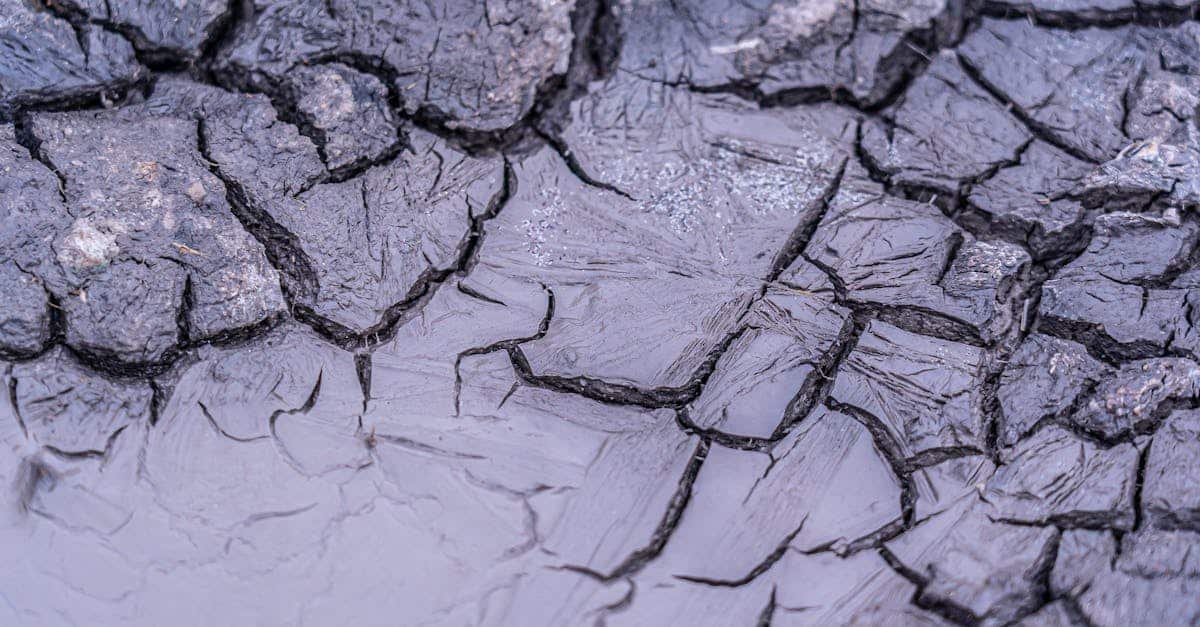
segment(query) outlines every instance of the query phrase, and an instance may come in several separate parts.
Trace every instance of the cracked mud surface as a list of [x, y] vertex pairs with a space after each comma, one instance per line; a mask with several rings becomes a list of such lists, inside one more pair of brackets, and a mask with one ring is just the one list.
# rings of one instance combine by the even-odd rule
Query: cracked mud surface
[[402, 2], [323, 0], [0, 0], [0, 390], [0, 545], [0, 625], [1052, 625], [1200, 625], [1200, 188], [1200, 24], [1195, 0], [518, 0]]

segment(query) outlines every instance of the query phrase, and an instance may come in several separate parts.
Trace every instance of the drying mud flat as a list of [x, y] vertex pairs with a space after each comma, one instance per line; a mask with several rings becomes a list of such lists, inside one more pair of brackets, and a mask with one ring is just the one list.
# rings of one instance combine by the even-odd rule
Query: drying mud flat
[[0, 625], [113, 625], [1194, 625], [1200, 623], [1200, 199], [1200, 3], [1189, 0], [440, 0], [422, 2], [363, 0], [0, 0], [0, 390]]

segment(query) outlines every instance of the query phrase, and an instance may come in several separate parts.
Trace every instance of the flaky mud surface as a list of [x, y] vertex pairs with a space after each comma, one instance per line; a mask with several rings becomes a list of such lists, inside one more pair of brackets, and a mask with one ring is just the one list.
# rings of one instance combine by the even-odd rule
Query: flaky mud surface
[[826, 625], [857, 624], [1194, 625], [1200, 623], [1200, 198], [1200, 29], [1193, 0], [574, 0], [474, 1], [214, 0], [0, 0], [0, 355], [7, 402], [0, 404], [0, 623], [7, 625]]

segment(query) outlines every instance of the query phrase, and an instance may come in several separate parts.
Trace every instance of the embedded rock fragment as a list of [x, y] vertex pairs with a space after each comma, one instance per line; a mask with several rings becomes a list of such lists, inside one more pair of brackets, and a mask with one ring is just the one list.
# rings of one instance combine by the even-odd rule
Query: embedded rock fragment
[[[534, 375], [566, 378], [587, 377], [645, 389], [676, 399], [693, 394], [698, 370], [736, 329], [765, 280], [774, 279], [793, 261], [806, 230], [818, 218], [847, 158], [843, 143], [854, 125], [844, 113], [827, 107], [765, 112], [724, 97], [701, 95], [619, 75], [579, 101], [562, 136], [573, 164], [600, 183], [585, 184], [559, 155], [546, 147], [515, 165], [517, 191], [497, 217], [489, 222], [479, 262], [507, 275], [548, 285], [556, 294], [555, 313], [545, 336], [520, 346]], [[634, 109], [640, 121], [635, 127], [626, 119]]]
[[951, 0], [922, 0], [900, 3], [874, 0], [858, 3], [847, 0], [786, 0], [748, 3], [710, 0], [698, 3], [637, 2], [622, 16], [626, 44], [620, 63], [621, 70], [668, 83], [685, 83], [700, 89], [735, 87], [751, 89], [767, 98], [809, 100], [841, 93], [866, 106], [876, 105], [892, 95], [908, 74], [921, 65], [929, 50], [952, 43], [962, 30], [964, 14], [962, 4]]
[[883, 322], [871, 321], [840, 370], [830, 395], [836, 402], [867, 413], [892, 440], [899, 458], [917, 466], [935, 462], [947, 456], [981, 451], [985, 448], [986, 418], [980, 408], [979, 397], [984, 352], [976, 347], [913, 334]]
[[1116, 358], [1157, 356], [1171, 349], [1190, 352], [1200, 346], [1187, 304], [1197, 297], [1188, 289], [1171, 285], [1190, 264], [1200, 231], [1191, 220], [1178, 225], [1150, 216], [1120, 212], [1097, 217], [1093, 239], [1084, 253], [1063, 268], [1043, 286], [1040, 328], [1047, 332], [1084, 343], [1101, 354]]
[[0, 120], [8, 118], [16, 108], [49, 103], [69, 103], [100, 98], [122, 91], [142, 78], [143, 70], [134, 57], [133, 49], [124, 39], [97, 26], [84, 24], [76, 26], [31, 2], [24, 0], [3, 0], [0, 6], [0, 61]]
[[884, 123], [872, 121], [864, 124], [862, 146], [873, 167], [887, 175], [894, 184], [931, 190], [954, 197], [962, 186], [1016, 160], [1020, 153], [1032, 139], [1029, 133], [1007, 110], [1004, 104], [996, 100], [967, 76], [953, 53], [947, 51], [940, 54], [906, 92], [903, 99], [891, 114], [893, 128], [885, 128]]
[[1019, 163], [1002, 167], [993, 175], [973, 186], [967, 200], [971, 211], [961, 215], [959, 219], [977, 221], [980, 227], [1012, 241], [1024, 243], [1037, 258], [1053, 257], [1076, 251], [1085, 241], [1082, 236], [1086, 226], [1086, 214], [1080, 202], [1070, 197], [1093, 167], [1040, 140], [1035, 140], [1021, 153]]
[[399, 123], [389, 104], [387, 87], [375, 76], [357, 71], [340, 63], [301, 66], [286, 75], [285, 91], [300, 122], [314, 134], [326, 166], [333, 171], [342, 171], [377, 160], [397, 150], [400, 140], [398, 133]]
[[128, 37], [139, 51], [167, 61], [194, 61], [200, 57], [204, 47], [231, 15], [231, 5], [223, 0], [197, 0], [186, 2], [172, 2], [168, 0], [66, 0], [65, 5], [70, 9], [81, 13], [94, 23], [108, 25]]
[[[833, 293], [827, 278], [806, 262], [800, 261], [807, 268], [783, 277], [783, 285], [768, 286], [765, 296], [754, 305], [746, 319], [749, 328], [734, 340], [717, 361], [712, 374], [700, 395], [688, 409], [688, 415], [696, 425], [735, 434], [769, 439], [780, 427], [805, 417], [796, 413], [811, 406], [817, 385], [826, 375], [835, 345], [846, 331], [848, 312], [833, 303]], [[801, 287], [791, 282], [805, 275], [812, 278]]]
[[1182, 528], [1200, 532], [1200, 468], [1195, 461], [1200, 452], [1200, 412], [1193, 410], [1173, 412], [1156, 432], [1147, 457], [1142, 501], [1146, 516], [1152, 525], [1164, 528]]
[[987, 484], [981, 496], [992, 508], [992, 518], [1011, 522], [1130, 529], [1134, 522], [1134, 498], [1139, 452], [1132, 444], [1124, 443], [1105, 449], [1078, 438], [1061, 427], [1049, 426], [1030, 436], [1004, 455], [1003, 464]]
[[278, 276], [259, 245], [232, 216], [222, 182], [210, 172], [197, 148], [197, 128], [194, 121], [115, 112], [46, 114], [34, 116], [30, 131], [39, 143], [38, 151], [66, 182], [64, 193], [71, 226], [55, 235], [56, 271], [41, 275], [61, 304], [67, 324], [67, 341], [72, 347], [124, 365], [159, 361], [180, 341], [213, 338], [263, 321], [283, 309]]
[[80, 364], [63, 349], [56, 348], [35, 360], [14, 364], [8, 376], [11, 400], [29, 438], [36, 443], [66, 454], [96, 454], [104, 451], [111, 438], [133, 422], [147, 417], [150, 412], [151, 388], [143, 382], [114, 381], [102, 377]]
[[267, 90], [287, 77], [300, 64], [350, 59], [388, 81], [408, 115], [418, 115], [456, 130], [489, 132], [512, 128], [530, 113], [541, 90], [566, 73], [574, 38], [571, 21], [574, 1], [497, 3], [474, 0], [467, 2], [404, 2], [395, 4], [336, 0], [286, 0], [282, 2], [255, 1], [250, 21], [224, 50], [221, 72], [224, 79]]
[[998, 442], [1005, 446], [1013, 446], [1042, 421], [1065, 418], [1083, 396], [1100, 378], [1109, 373], [1109, 368], [1086, 353], [1085, 348], [1073, 342], [1035, 333], [1029, 335], [1009, 360], [1001, 376], [998, 397], [1002, 413]]
[[933, 205], [903, 200], [884, 193], [880, 186], [867, 179], [857, 167], [851, 166], [808, 246], [808, 257], [834, 274], [850, 300], [884, 308], [891, 319], [902, 325], [923, 328], [937, 326], [940, 335], [976, 342], [991, 341], [1002, 335], [1014, 323], [1016, 280], [1029, 268], [1029, 255], [1015, 245], [999, 242], [981, 242], [961, 230]]
[[1136, 361], [1122, 366], [1113, 377], [1101, 383], [1090, 400], [1070, 420], [1077, 426], [1104, 439], [1114, 439], [1145, 432], [1156, 426], [1175, 405], [1194, 403], [1200, 396], [1200, 366], [1188, 359], [1165, 358]]

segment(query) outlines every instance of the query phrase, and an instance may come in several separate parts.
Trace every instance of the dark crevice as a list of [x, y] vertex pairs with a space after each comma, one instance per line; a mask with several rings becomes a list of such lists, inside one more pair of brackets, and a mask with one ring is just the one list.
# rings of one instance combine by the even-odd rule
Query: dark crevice
[[[864, 98], [857, 96], [848, 87], [823, 85], [790, 88], [768, 93], [763, 91], [755, 79], [743, 79], [717, 85], [697, 85], [682, 77], [673, 81], [665, 81], [635, 74], [641, 78], [698, 93], [711, 94], [730, 94], [764, 108], [789, 108], [829, 102], [847, 107], [864, 114], [874, 114], [892, 107], [903, 98], [914, 80], [922, 74], [940, 48], [936, 39], [936, 25], [931, 24], [929, 28], [908, 33], [894, 44], [892, 56], [880, 60], [876, 73], [883, 76], [890, 75], [896, 77], [882, 93], [869, 95]], [[853, 14], [854, 28], [858, 28], [857, 3]], [[945, 42], [944, 46], [951, 47], [957, 44], [958, 37], [955, 41]]]
[[8, 379], [7, 384], [7, 401], [13, 413], [13, 415], [24, 437], [28, 438], [29, 435], [27, 427], [20, 410], [19, 398], [18, 393], [19, 379], [12, 374], [13, 366], [10, 364], [6, 366], [6, 371], [5, 375]]
[[[504, 182], [501, 188], [490, 201], [486, 210], [470, 217], [468, 232], [460, 242], [454, 263], [445, 269], [428, 268], [415, 282], [405, 299], [386, 309], [376, 324], [363, 331], [356, 331], [322, 316], [297, 299], [291, 299], [293, 312], [297, 319], [311, 327], [333, 344], [350, 351], [369, 350], [380, 344], [391, 340], [401, 326], [418, 314], [433, 297], [437, 290], [452, 277], [465, 275], [471, 270], [486, 234], [485, 225], [500, 212], [515, 192], [517, 183], [511, 164], [506, 159]], [[315, 293], [309, 299], [315, 300]]]
[[1163, 27], [1181, 24], [1196, 18], [1196, 6], [1177, 7], [1147, 6], [1136, 3], [1129, 7], [1120, 9], [1070, 10], [1058, 10], [1040, 7], [1035, 0], [1019, 3], [990, 0], [984, 0], [979, 8], [980, 15], [997, 19], [1018, 20], [1027, 20], [1041, 27], [1065, 30], [1079, 30], [1095, 28], [1120, 28], [1132, 25]]
[[917, 607], [934, 613], [955, 624], [962, 625], [975, 625], [980, 623], [979, 618], [966, 608], [943, 599], [930, 598], [923, 594], [930, 581], [927, 577], [906, 565], [886, 547], [880, 547], [878, 551], [881, 557], [890, 568], [916, 587], [910, 602]]
[[1132, 531], [1136, 531], [1142, 528], [1145, 516], [1143, 501], [1143, 493], [1145, 482], [1146, 469], [1151, 447], [1153, 446], [1153, 440], [1141, 448], [1139, 452], [1136, 473], [1136, 477], [1132, 499], [1133, 513], [1134, 517]]
[[573, 153], [565, 140], [546, 134], [540, 136], [556, 151], [571, 173], [585, 185], [614, 193], [634, 202], [638, 200], [627, 192], [611, 184], [596, 179], [589, 174]]
[[359, 353], [354, 356], [354, 361], [356, 374], [363, 397], [363, 404], [362, 408], [364, 415], [371, 398], [372, 366], [372, 359], [370, 353]]
[[847, 404], [830, 397], [823, 401], [829, 409], [847, 415], [863, 426], [871, 436], [875, 448], [890, 467], [901, 487], [901, 512], [904, 528], [910, 528], [915, 522], [915, 507], [917, 496], [916, 485], [912, 477], [913, 468], [904, 454], [900, 445], [882, 421], [871, 413], [852, 405]]
[[508, 352], [518, 377], [527, 385], [580, 395], [590, 399], [610, 404], [631, 405], [649, 408], [679, 408], [695, 400], [712, 374], [719, 359], [749, 327], [741, 326], [736, 330], [727, 334], [719, 344], [714, 347], [685, 384], [678, 386], [668, 386], [645, 389], [626, 384], [610, 382], [585, 376], [573, 377], [535, 374], [520, 346], [509, 347]]
[[98, 449], [67, 450], [51, 445], [43, 445], [42, 449], [62, 459], [73, 460], [98, 459], [106, 459], [109, 455], [118, 437], [124, 432], [128, 425], [122, 425], [107, 436], [103, 449]]
[[853, 351], [856, 346], [870, 319], [868, 315], [855, 311], [846, 320], [837, 339], [806, 378], [801, 388], [786, 407], [783, 417], [773, 434], [772, 439], [781, 439], [814, 410], [821, 403], [828, 397], [841, 366]]
[[58, 179], [58, 194], [64, 204], [68, 203], [66, 192], [68, 185], [68, 179], [47, 156], [41, 148], [41, 141], [33, 131], [31, 116], [23, 113], [14, 119], [15, 140], [27, 150], [32, 158], [40, 163]]
[[775, 256], [769, 273], [765, 279], [767, 283], [775, 282], [787, 269], [791, 267], [806, 249], [818, 227], [825, 217], [832, 202], [840, 187], [847, 167], [848, 159], [844, 159], [837, 167], [836, 172], [818, 198], [814, 200], [814, 211], [802, 211], [801, 215], [813, 214], [812, 218], [798, 224]]
[[773, 587], [771, 593], [766, 604], [759, 615], [756, 623], [756, 627], [771, 627], [772, 622], [777, 604], [776, 603], [776, 591]]
[[805, 521], [803, 518], [798, 526], [791, 532], [761, 561], [757, 564], [746, 574], [736, 579], [730, 580], [716, 579], [684, 575], [675, 575], [676, 578], [694, 583], [698, 583], [716, 587], [741, 587], [753, 581], [758, 577], [771, 569], [786, 553], [795, 537], [803, 530]]
[[608, 573], [600, 573], [589, 568], [569, 565], [563, 568], [589, 575], [605, 582], [610, 582], [636, 573], [661, 553], [681, 519], [691, 496], [694, 484], [709, 450], [709, 444], [701, 439], [679, 481], [676, 491], [648, 543], [630, 554]]
[[92, 16], [81, 6], [70, 0], [37, 0], [41, 6], [45, 7], [50, 13], [67, 22], [76, 30], [82, 48], [86, 55], [88, 51], [84, 34], [86, 29], [92, 27], [99, 28], [128, 42], [138, 63], [153, 71], [169, 71], [187, 67], [193, 61], [186, 50], [160, 46], [151, 42], [140, 29], [135, 26]]
[[206, 405], [202, 401], [197, 401], [197, 405], [201, 412], [212, 429], [219, 435], [233, 441], [240, 443], [248, 443], [266, 439], [270, 436], [264, 435], [245, 437], [245, 438], [232, 435], [223, 429], [212, 414]]
[[1099, 165], [1095, 159], [1057, 137], [1052, 130], [1042, 123], [1033, 118], [1030, 114], [1014, 102], [999, 88], [986, 80], [980, 69], [976, 67], [964, 56], [960, 52], [957, 56], [963, 71], [975, 84], [996, 99], [1007, 106], [1014, 118], [1021, 122], [1031, 135], [1081, 161], [1095, 165]]
[[[485, 346], [470, 348], [460, 352], [455, 358], [454, 369], [455, 374], [454, 389], [454, 398], [455, 416], [460, 415], [461, 390], [463, 382], [461, 374], [461, 366], [463, 359], [472, 356], [491, 354], [495, 352], [504, 351], [510, 355], [520, 344], [543, 338], [547, 332], [555, 311], [555, 293], [548, 287], [542, 284], [542, 288], [547, 294], [547, 309], [534, 334], [526, 337], [501, 340]], [[463, 287], [460, 282], [460, 291]]]

